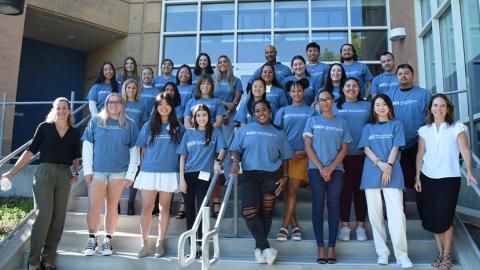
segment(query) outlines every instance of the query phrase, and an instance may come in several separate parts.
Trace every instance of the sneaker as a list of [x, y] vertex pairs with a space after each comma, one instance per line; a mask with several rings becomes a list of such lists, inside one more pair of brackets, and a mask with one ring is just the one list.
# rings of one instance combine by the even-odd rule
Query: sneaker
[[277, 256], [277, 250], [273, 248], [268, 248], [263, 250], [263, 253], [265, 257], [265, 259], [268, 265], [273, 265], [274, 262]]
[[256, 261], [259, 264], [266, 264], [267, 262], [264, 254], [261, 249], [257, 248], [256, 248], [254, 252]]
[[342, 227], [340, 230], [338, 238], [340, 239], [338, 240], [346, 241], [350, 241], [350, 235], [351, 229], [348, 227]]
[[411, 261], [408, 257], [405, 257], [397, 259], [397, 264], [398, 264], [403, 268], [411, 268], [413, 267], [413, 263]]
[[377, 262], [380, 265], [388, 265], [388, 256], [386, 255], [380, 255], [379, 257], [378, 255]]
[[89, 237], [88, 241], [87, 242], [87, 247], [84, 252], [84, 255], [87, 256], [91, 256], [95, 255], [96, 251], [96, 250], [98, 246], [97, 238], [95, 237]]
[[368, 237], [367, 238], [366, 230], [362, 227], [357, 227], [356, 230], [356, 240], [359, 241], [366, 241]]
[[107, 237], [105, 237], [102, 246], [102, 255], [104, 256], [108, 256], [113, 254], [112, 247], [111, 239]]

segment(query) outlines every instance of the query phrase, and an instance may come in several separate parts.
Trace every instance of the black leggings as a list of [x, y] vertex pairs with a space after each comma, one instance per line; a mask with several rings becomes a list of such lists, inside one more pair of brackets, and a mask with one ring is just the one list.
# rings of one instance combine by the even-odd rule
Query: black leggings
[[274, 172], [262, 171], [244, 171], [241, 189], [242, 215], [246, 221], [247, 226], [250, 232], [253, 236], [256, 242], [256, 248], [263, 249], [270, 248], [267, 238], [271, 227], [273, 210], [275, 199], [276, 182], [280, 179], [280, 175], [278, 171]]
[[[196, 215], [208, 190], [209, 186], [211, 182], [198, 179], [199, 172], [190, 172], [184, 174], [187, 187], [187, 192], [182, 194], [184, 202], [185, 208], [185, 213], [187, 228], [188, 231], [192, 228], [195, 221]], [[201, 240], [202, 236], [202, 228], [201, 223], [197, 235], [198, 239]]]
[[367, 212], [367, 207], [365, 195], [364, 191], [360, 189], [363, 167], [364, 163], [365, 155], [348, 155], [343, 159], [343, 164], [345, 171], [343, 178], [343, 183], [341, 195], [340, 200], [340, 210], [341, 222], [349, 222], [352, 202], [352, 197], [353, 197], [356, 219], [357, 222], [364, 222]]

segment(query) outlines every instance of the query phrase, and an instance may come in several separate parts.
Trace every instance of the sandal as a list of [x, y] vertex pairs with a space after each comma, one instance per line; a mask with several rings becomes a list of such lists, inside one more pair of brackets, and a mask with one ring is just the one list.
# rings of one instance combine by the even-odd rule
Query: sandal
[[[178, 214], [174, 217], [177, 219], [184, 219], [186, 215], [186, 214], [185, 210], [180, 210], [176, 213]], [[184, 202], [181, 202], [180, 208], [178, 209], [182, 209], [182, 206], [184, 206]]]
[[288, 240], [288, 230], [285, 228], [280, 228], [279, 233], [278, 231], [276, 240], [279, 241], [284, 242]]
[[[213, 217], [216, 218], [218, 217], [220, 210], [221, 202], [213, 202], [212, 213], [213, 213]], [[218, 205], [218, 207], [219, 205], [218, 210], [214, 209], [216, 208], [214, 207]]]
[[442, 261], [443, 257], [443, 252], [439, 252], [437, 257], [432, 261], [431, 266], [437, 268], [439, 267]]
[[317, 263], [320, 264], [327, 264], [328, 262], [329, 261], [325, 258], [317, 258]]
[[452, 256], [449, 254], [445, 254], [443, 257], [441, 262], [438, 268], [438, 269], [443, 270], [449, 270], [452, 266], [453, 265], [452, 260]]
[[303, 240], [303, 236], [302, 232], [301, 232], [299, 227], [296, 227], [292, 229], [292, 240], [297, 241], [299, 241]]
[[337, 259], [335, 258], [328, 258], [328, 264], [336, 264], [337, 263]]

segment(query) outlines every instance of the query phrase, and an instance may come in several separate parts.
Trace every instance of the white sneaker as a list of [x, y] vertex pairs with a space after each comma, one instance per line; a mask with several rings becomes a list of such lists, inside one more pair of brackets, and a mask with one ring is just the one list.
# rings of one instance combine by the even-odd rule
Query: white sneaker
[[87, 256], [91, 256], [95, 255], [97, 247], [98, 247], [97, 238], [89, 237], [88, 241], [87, 242], [87, 247], [84, 252], [84, 255]]
[[366, 230], [362, 227], [357, 227], [356, 230], [356, 240], [359, 241], [366, 241], [368, 237], [367, 238]]
[[272, 265], [274, 262], [277, 256], [277, 250], [273, 248], [268, 248], [263, 250], [263, 253], [265, 257], [266, 261], [268, 265]]
[[107, 237], [105, 237], [102, 246], [102, 255], [105, 256], [109, 256], [113, 254], [112, 247], [111, 239]]
[[340, 239], [338, 240], [346, 241], [350, 241], [350, 235], [351, 229], [348, 227], [342, 227], [340, 230], [338, 238]]
[[380, 255], [382, 256], [378, 256], [377, 261], [378, 264], [381, 265], [388, 265], [388, 256], [386, 255]]
[[261, 249], [257, 248], [256, 248], [254, 252], [256, 261], [259, 264], [266, 264], [267, 262], [264, 254]]
[[411, 268], [413, 267], [413, 263], [411, 261], [408, 257], [405, 257], [397, 259], [397, 264], [398, 264], [403, 268]]

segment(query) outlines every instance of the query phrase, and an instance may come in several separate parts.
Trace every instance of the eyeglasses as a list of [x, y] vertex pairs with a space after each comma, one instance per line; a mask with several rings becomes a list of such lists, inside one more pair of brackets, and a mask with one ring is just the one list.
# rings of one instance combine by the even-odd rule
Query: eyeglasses
[[320, 99], [322, 98], [318, 99], [318, 102], [321, 103], [330, 103], [333, 99], [332, 98]]

